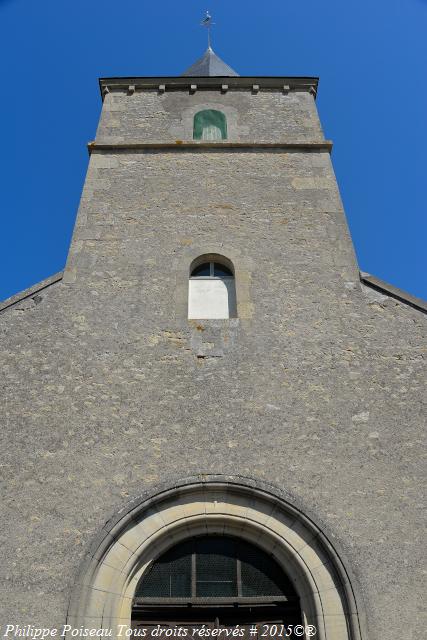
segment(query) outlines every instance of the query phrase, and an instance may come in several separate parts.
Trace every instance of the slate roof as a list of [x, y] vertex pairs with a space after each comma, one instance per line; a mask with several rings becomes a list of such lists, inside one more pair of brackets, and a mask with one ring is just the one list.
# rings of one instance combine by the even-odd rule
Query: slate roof
[[182, 76], [206, 77], [210, 76], [219, 77], [239, 76], [232, 68], [219, 58], [210, 46], [209, 46], [203, 56], [198, 60], [183, 73]]

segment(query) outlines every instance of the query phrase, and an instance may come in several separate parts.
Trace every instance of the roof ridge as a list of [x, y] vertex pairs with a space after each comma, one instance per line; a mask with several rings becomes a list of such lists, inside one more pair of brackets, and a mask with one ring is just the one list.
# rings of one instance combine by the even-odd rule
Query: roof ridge
[[208, 77], [226, 77], [237, 76], [239, 75], [216, 54], [210, 45], [209, 45], [202, 57], [199, 59], [184, 72], [181, 76]]

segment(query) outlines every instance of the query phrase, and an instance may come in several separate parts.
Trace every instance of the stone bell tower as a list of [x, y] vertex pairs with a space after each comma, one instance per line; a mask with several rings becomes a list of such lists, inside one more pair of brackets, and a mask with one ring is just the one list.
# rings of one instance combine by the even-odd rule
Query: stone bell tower
[[[291, 333], [301, 331], [308, 340], [307, 316], [329, 314], [333, 305], [340, 307], [360, 280], [330, 160], [331, 142], [324, 139], [315, 106], [318, 78], [240, 77], [210, 49], [181, 77], [107, 78], [99, 80], [104, 105], [95, 141], [89, 145], [91, 160], [64, 281], [67, 285], [85, 289], [103, 283], [107, 290], [136, 307], [150, 308], [156, 324], [160, 317], [167, 331], [184, 331], [196, 355], [209, 348], [201, 346], [209, 341], [215, 354], [224, 347], [219, 336], [230, 331], [231, 323], [197, 332], [187, 321], [188, 276], [192, 261], [204, 255], [219, 254], [230, 261], [237, 294], [236, 325], [265, 321], [254, 309], [260, 303], [266, 313], [279, 312]], [[253, 295], [257, 285], [263, 293], [257, 303]], [[150, 285], [142, 288], [140, 278], [150, 278]], [[165, 297], [160, 306], [159, 294]]]
[[[330, 158], [332, 143], [324, 138], [316, 109], [317, 77], [240, 77], [209, 48], [203, 57], [180, 77], [126, 77], [101, 79], [102, 113], [95, 141], [89, 144], [90, 161], [65, 273], [33, 290], [8, 304], [2, 316], [7, 394], [5, 456], [12, 464], [4, 519], [8, 582], [2, 602], [4, 617], [35, 625], [113, 628], [153, 623], [155, 619], [212, 625], [216, 619], [231, 627], [268, 619], [315, 625], [320, 640], [378, 640], [386, 628], [416, 630], [419, 557], [416, 448], [421, 428], [422, 340], [426, 328], [422, 311], [397, 296], [371, 291], [362, 286]], [[221, 582], [215, 570], [204, 581], [199, 574], [199, 556], [220, 557], [223, 538], [232, 577]], [[186, 571], [164, 574], [178, 558], [190, 558], [188, 580], [172, 582]]]

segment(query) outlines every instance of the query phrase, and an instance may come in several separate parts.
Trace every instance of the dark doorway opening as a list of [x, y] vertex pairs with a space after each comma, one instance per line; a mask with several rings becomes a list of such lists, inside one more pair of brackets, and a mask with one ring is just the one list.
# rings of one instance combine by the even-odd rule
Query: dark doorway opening
[[224, 640], [238, 638], [257, 640], [291, 637], [287, 629], [301, 624], [302, 618], [298, 596], [290, 578], [272, 557], [256, 546], [239, 539], [226, 536], [202, 536], [189, 539], [173, 547], [153, 562], [138, 584], [133, 602], [132, 617], [132, 627], [138, 636], [137, 628], [148, 638], [170, 638], [183, 637], [189, 640]]

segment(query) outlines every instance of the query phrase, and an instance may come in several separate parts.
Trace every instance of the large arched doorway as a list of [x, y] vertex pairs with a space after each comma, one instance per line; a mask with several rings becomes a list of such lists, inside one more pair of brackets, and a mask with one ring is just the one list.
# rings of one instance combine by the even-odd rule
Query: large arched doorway
[[[139, 623], [138, 615], [148, 624], [146, 603], [137, 599], [151, 597], [138, 591], [159, 559], [193, 540], [212, 541], [212, 537], [237, 540], [266, 555], [275, 563], [273, 572], [281, 569], [277, 584], [287, 600], [280, 600], [280, 596], [269, 594], [265, 603], [257, 602], [269, 609], [255, 611], [255, 602], [245, 607], [243, 598], [230, 608], [224, 602], [220, 608], [223, 623], [227, 624], [227, 608], [230, 614], [228, 622], [236, 626], [235, 614], [247, 628], [253, 614], [269, 621], [281, 619], [286, 602], [290, 602], [288, 613], [299, 620], [305, 628], [311, 625], [316, 628], [315, 640], [366, 640], [358, 604], [349, 574], [334, 546], [316, 524], [274, 487], [254, 480], [220, 476], [201, 476], [178, 481], [172, 486], [136, 498], [107, 523], [83, 563], [70, 603], [66, 622], [73, 628], [82, 627], [112, 629], [112, 640], [125, 637], [124, 631]], [[213, 618], [214, 604], [211, 600], [203, 612], [199, 606], [200, 624], [219, 625], [218, 615]], [[198, 603], [190, 600], [197, 597], [197, 585], [185, 607], [193, 609], [190, 622], [194, 622]], [[152, 622], [158, 623], [158, 613], [164, 616], [167, 603], [164, 599], [159, 602]], [[175, 594], [170, 604], [174, 612], [170, 623], [179, 623]], [[236, 550], [234, 557], [242, 562], [242, 557]], [[266, 575], [272, 577], [269, 569]]]
[[[191, 538], [173, 546], [153, 562], [141, 578], [136, 588], [132, 611], [132, 628], [151, 630], [159, 624], [164, 628], [175, 628], [186, 629], [187, 637], [191, 636], [194, 628], [198, 629], [202, 625], [209, 628], [224, 629], [239, 628], [244, 637], [255, 638], [255, 626], [260, 637], [263, 632], [274, 630], [272, 625], [283, 625], [292, 630], [302, 622], [298, 595], [290, 579], [273, 558], [257, 546], [241, 539], [223, 535], [205, 535]], [[288, 637], [294, 637], [292, 631]]]

